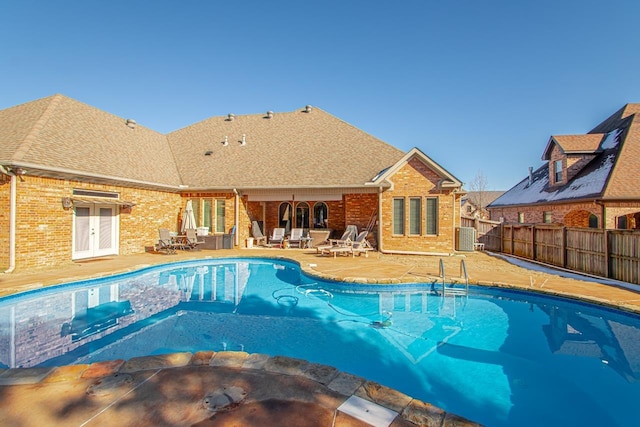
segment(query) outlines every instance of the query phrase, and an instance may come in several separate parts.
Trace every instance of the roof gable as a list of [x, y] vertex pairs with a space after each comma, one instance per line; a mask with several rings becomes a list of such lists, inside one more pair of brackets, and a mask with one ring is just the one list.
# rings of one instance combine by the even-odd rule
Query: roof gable
[[558, 146], [561, 152], [566, 155], [577, 154], [594, 154], [599, 152], [599, 147], [605, 136], [605, 134], [597, 133], [596, 134], [574, 135], [568, 135], [552, 136], [549, 141], [543, 153], [542, 160], [549, 160], [554, 144]]
[[441, 178], [438, 184], [438, 188], [458, 188], [462, 187], [462, 182], [433, 160], [417, 148], [414, 147], [393, 165], [380, 173], [373, 178], [369, 185], [380, 185], [386, 181], [411, 160], [415, 158], [421, 161]]

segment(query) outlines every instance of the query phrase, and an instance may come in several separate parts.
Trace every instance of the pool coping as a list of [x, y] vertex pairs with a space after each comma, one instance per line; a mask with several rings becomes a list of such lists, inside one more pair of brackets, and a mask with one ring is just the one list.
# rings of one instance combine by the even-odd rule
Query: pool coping
[[[116, 383], [120, 386], [125, 383], [124, 378], [146, 371], [155, 376], [163, 370], [173, 377], [181, 378], [185, 373], [185, 369], [195, 370], [198, 376], [206, 375], [212, 369], [232, 369], [236, 374], [239, 384], [243, 384], [242, 376], [250, 373], [254, 375], [294, 377], [296, 381], [313, 381], [319, 393], [334, 399], [323, 399], [323, 405], [329, 405], [334, 412], [334, 419], [341, 407], [352, 395], [397, 414], [389, 426], [431, 425], [446, 426], [450, 425], [471, 427], [479, 424], [397, 391], [364, 378], [340, 371], [333, 367], [288, 357], [233, 351], [203, 351], [194, 353], [176, 353], [138, 357], [127, 360], [114, 360], [89, 364], [42, 368], [21, 368], [0, 370], [0, 388], [37, 386], [42, 387], [54, 385], [59, 389], [65, 385], [88, 384], [86, 391], [87, 395], [95, 394], [96, 387], [106, 388], [105, 384]], [[107, 408], [114, 404], [112, 400], [101, 403]], [[297, 401], [294, 389], [289, 399]], [[130, 383], [132, 389], [141, 384]], [[93, 420], [97, 415], [93, 415], [88, 421]], [[367, 419], [359, 418], [361, 422]]]

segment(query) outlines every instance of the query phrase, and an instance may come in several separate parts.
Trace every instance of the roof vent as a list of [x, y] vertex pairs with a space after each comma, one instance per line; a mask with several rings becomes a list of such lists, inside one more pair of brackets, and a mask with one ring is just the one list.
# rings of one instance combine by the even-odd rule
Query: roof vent
[[126, 119], [126, 124], [129, 128], [134, 129], [135, 129], [136, 125], [136, 121], [133, 119]]
[[244, 133], [242, 136], [241, 145], [244, 146], [246, 145], [246, 136]]
[[236, 116], [232, 113], [229, 113], [226, 120], [229, 121], [233, 121], [235, 117]]
[[209, 150], [205, 152], [204, 155], [207, 156], [211, 156], [213, 153], [213, 151]]
[[312, 106], [310, 105], [306, 105], [304, 111], [304, 112], [309, 113], [312, 111]]
[[531, 185], [533, 182], [533, 167], [530, 166], [528, 169], [529, 170], [528, 181], [527, 187]]
[[267, 111], [266, 116], [266, 118], [270, 118], [269, 119], [273, 117], [274, 114], [273, 111]]
[[222, 141], [223, 146], [227, 146], [228, 144], [228, 136], [225, 135], [224, 139], [223, 143]]

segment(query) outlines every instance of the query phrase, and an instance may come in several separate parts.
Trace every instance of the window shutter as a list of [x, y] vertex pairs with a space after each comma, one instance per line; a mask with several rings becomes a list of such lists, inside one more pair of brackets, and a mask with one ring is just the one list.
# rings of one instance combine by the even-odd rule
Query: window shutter
[[393, 234], [400, 235], [404, 235], [404, 223], [405, 219], [404, 212], [404, 199], [393, 199]]
[[425, 233], [431, 235], [436, 235], [438, 226], [438, 198], [426, 198], [426, 228]]

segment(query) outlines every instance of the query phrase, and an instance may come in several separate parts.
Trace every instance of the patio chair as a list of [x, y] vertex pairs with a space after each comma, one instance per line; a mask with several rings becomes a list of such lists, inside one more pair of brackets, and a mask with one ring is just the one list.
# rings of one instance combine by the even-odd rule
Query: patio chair
[[180, 247], [180, 245], [174, 242], [168, 229], [164, 228], [159, 228], [159, 239], [155, 249], [159, 252], [163, 251], [168, 254], [172, 254], [176, 252], [176, 249]]
[[183, 244], [184, 249], [198, 249], [198, 245], [206, 243], [203, 241], [199, 241], [197, 237], [196, 229], [190, 229], [192, 228], [184, 230], [186, 235], [185, 240]]
[[344, 254], [346, 255], [351, 254], [354, 258], [356, 253], [359, 255], [364, 252], [366, 257], [368, 257], [368, 251], [373, 249], [366, 239], [368, 231], [364, 230], [358, 235], [355, 240], [351, 242], [351, 241], [343, 245], [337, 245], [331, 248], [327, 249], [322, 252], [324, 254], [333, 254], [334, 258], [336, 258], [337, 254]]
[[272, 245], [282, 246], [285, 234], [285, 228], [274, 228], [272, 232], [272, 234], [269, 238], [269, 244]]
[[356, 237], [357, 233], [357, 227], [354, 225], [348, 225], [340, 239], [329, 239], [327, 244], [323, 245], [318, 245], [316, 248], [318, 253], [322, 253], [326, 250], [330, 249], [337, 246], [344, 246], [350, 242]]
[[267, 243], [267, 237], [263, 234], [257, 221], [252, 221], [252, 226], [251, 230], [252, 236], [255, 240], [256, 241], [256, 245], [266, 245]]
[[293, 228], [289, 237], [289, 243], [290, 247], [291, 247], [295, 246], [299, 248], [301, 245], [300, 245], [303, 234], [303, 229], [301, 228]]

